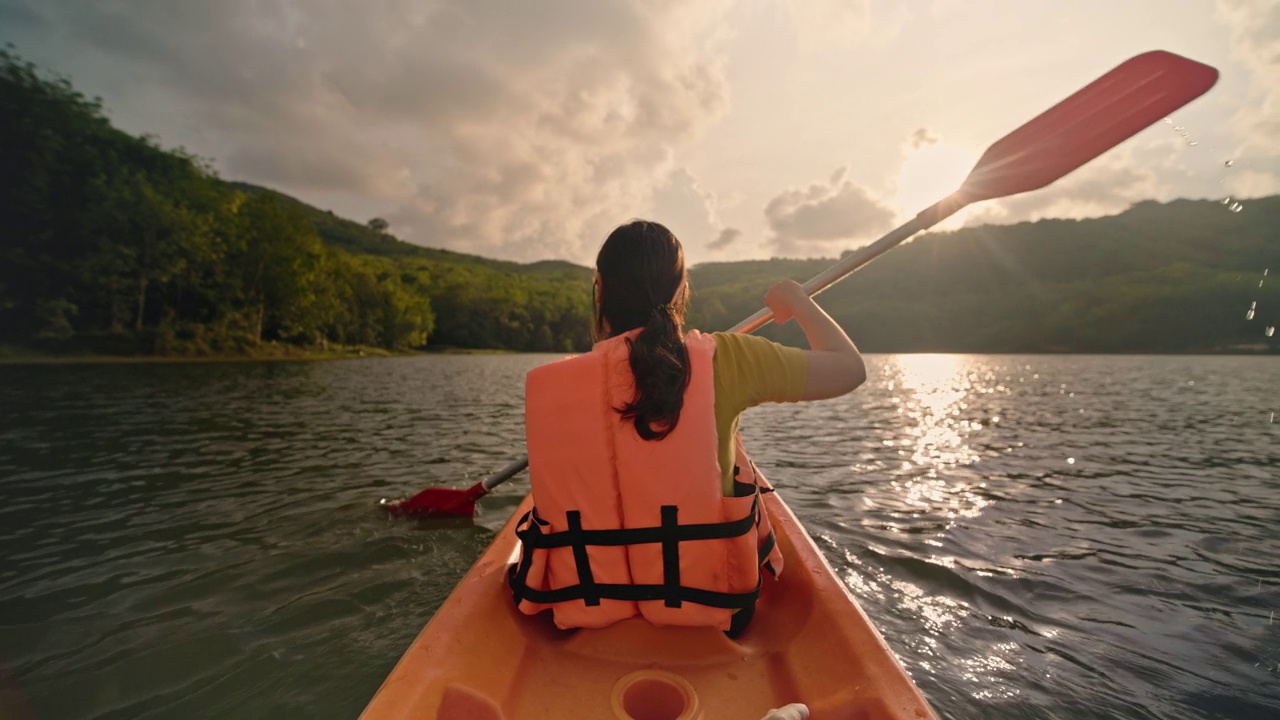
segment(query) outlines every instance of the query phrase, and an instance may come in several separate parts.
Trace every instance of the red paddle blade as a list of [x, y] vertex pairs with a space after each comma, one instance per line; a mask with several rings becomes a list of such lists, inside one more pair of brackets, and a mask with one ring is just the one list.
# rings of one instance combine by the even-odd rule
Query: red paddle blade
[[1022, 193], [1048, 185], [1208, 91], [1218, 81], [1217, 69], [1165, 51], [1151, 51], [1130, 59], [1003, 138], [986, 150], [957, 193], [965, 203]]
[[461, 490], [446, 488], [429, 488], [405, 500], [385, 503], [384, 507], [393, 515], [407, 515], [428, 518], [469, 518], [474, 516], [476, 500], [487, 493], [481, 482], [466, 490]]

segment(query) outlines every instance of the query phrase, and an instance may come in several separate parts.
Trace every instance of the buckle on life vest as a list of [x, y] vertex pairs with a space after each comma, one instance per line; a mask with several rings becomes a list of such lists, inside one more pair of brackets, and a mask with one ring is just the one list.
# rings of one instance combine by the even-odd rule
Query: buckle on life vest
[[[678, 506], [661, 506], [662, 524], [656, 527], [597, 530], [582, 530], [580, 511], [567, 511], [566, 518], [569, 528], [562, 532], [544, 533], [541, 526], [549, 524], [538, 516], [535, 508], [520, 519], [516, 533], [522, 544], [521, 561], [509, 569], [508, 574], [515, 602], [528, 601], [545, 604], [582, 600], [588, 605], [598, 605], [601, 599], [632, 601], [663, 601], [666, 606], [677, 608], [685, 601], [718, 608], [739, 609], [753, 606], [760, 595], [763, 577], [757, 569], [757, 584], [752, 591], [741, 593], [726, 593], [681, 585], [679, 568], [679, 542], [734, 538], [747, 534], [755, 527], [759, 512], [758, 495], [747, 514], [737, 520], [720, 523], [678, 524]], [[626, 584], [596, 583], [590, 568], [587, 546], [617, 546], [661, 543], [663, 550], [663, 584]], [[552, 590], [538, 590], [527, 585], [527, 577], [535, 550], [545, 550], [572, 547], [579, 577], [578, 584]], [[767, 540], [764, 558], [772, 546]]]
[[542, 526], [547, 526], [551, 524], [537, 515], [536, 506], [522, 516], [516, 523], [516, 534], [522, 545], [522, 554], [519, 563], [511, 565], [508, 569], [508, 580], [515, 602], [518, 606], [526, 596], [527, 587], [527, 577], [532, 564], [533, 554], [528, 552], [528, 548], [537, 547], [537, 539], [542, 533]]

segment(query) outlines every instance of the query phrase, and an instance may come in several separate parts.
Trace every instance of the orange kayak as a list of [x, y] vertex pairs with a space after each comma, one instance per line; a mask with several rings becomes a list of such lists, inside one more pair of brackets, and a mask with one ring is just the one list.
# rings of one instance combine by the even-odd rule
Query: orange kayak
[[557, 630], [548, 612], [526, 617], [515, 609], [505, 578], [506, 567], [519, 557], [513, 522], [532, 504], [528, 497], [405, 653], [362, 714], [364, 720], [436, 719], [441, 720], [760, 720], [770, 709], [801, 701], [809, 707], [812, 720], [936, 719], [936, 715], [784, 502], [774, 493], [763, 496], [784, 556], [785, 570], [777, 580], [766, 578], [754, 619], [736, 641], [714, 628], [655, 627], [636, 617], [601, 629]]

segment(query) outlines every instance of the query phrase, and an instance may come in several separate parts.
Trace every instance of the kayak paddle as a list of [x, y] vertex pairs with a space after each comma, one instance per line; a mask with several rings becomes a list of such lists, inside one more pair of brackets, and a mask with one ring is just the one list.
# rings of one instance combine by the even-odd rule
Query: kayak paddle
[[[1218, 81], [1217, 69], [1165, 51], [1152, 51], [1133, 57], [991, 145], [965, 179], [960, 188], [873, 243], [852, 253], [802, 285], [810, 297], [818, 294], [912, 236], [932, 226], [974, 202], [1009, 196], [1045, 187], [1208, 91]], [[472, 517], [476, 500], [527, 467], [528, 459], [524, 456], [467, 490], [431, 488], [405, 500], [381, 502], [392, 513], [431, 517]], [[749, 334], [772, 319], [772, 311], [765, 307], [729, 330]]]
[[526, 468], [528, 464], [528, 457], [523, 457], [506, 466], [483, 481], [465, 490], [446, 488], [429, 488], [407, 499], [399, 500], [382, 499], [379, 504], [394, 515], [412, 515], [427, 518], [470, 518], [474, 515], [476, 500]]

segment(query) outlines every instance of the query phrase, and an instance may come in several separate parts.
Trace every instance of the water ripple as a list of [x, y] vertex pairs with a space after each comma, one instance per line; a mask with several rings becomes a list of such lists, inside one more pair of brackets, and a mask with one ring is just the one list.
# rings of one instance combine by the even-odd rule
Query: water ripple
[[[326, 363], [0, 367], [0, 666], [0, 696], [29, 698], [40, 718], [353, 717], [519, 500], [525, 484], [512, 483], [484, 501], [476, 526], [442, 529], [384, 518], [372, 501], [434, 485], [465, 487], [522, 453], [522, 373], [552, 356], [430, 357]], [[1280, 482], [1279, 363], [1267, 358], [1031, 357], [1025, 356], [873, 356], [868, 386], [851, 396], [823, 403], [766, 406], [744, 418], [744, 434], [758, 459], [939, 712], [950, 718], [1270, 718], [1280, 713]]]

